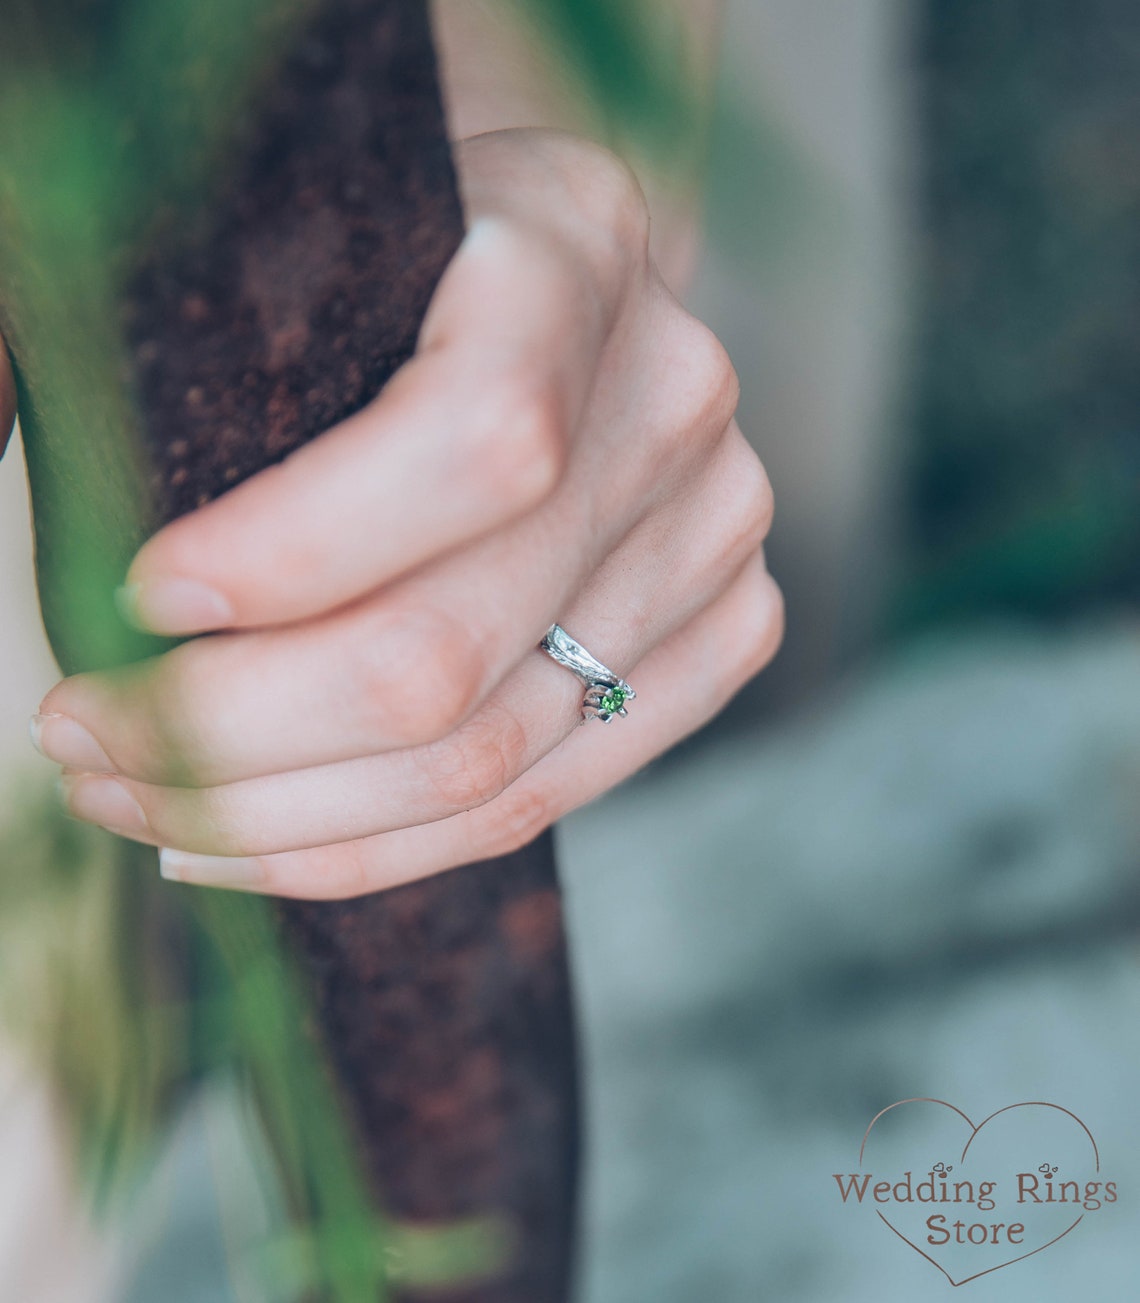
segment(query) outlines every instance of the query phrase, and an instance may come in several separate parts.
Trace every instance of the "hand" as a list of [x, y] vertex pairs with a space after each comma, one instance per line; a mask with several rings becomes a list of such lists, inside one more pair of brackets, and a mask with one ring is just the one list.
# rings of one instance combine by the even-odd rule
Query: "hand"
[[[734, 421], [738, 384], [721, 345], [667, 292], [648, 255], [648, 214], [635, 178], [606, 151], [563, 133], [516, 130], [476, 137], [459, 148], [470, 232], [436, 292], [415, 355], [369, 407], [271, 469], [155, 535], [132, 563], [125, 597], [136, 623], [169, 635], [218, 631], [127, 671], [70, 678], [48, 693], [35, 726], [43, 751], [67, 767], [65, 795], [72, 814], [164, 848], [163, 873], [187, 881], [300, 897], [331, 898], [371, 891], [522, 846], [564, 813], [603, 792], [711, 717], [773, 655], [782, 633], [782, 603], [760, 551], [772, 514], [768, 480]], [[638, 691], [628, 719], [580, 727], [583, 685], [536, 648], [555, 619]]]

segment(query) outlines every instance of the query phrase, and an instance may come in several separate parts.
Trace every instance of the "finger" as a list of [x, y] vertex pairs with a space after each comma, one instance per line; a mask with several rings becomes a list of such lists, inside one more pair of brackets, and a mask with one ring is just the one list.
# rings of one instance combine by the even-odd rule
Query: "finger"
[[171, 635], [290, 622], [339, 606], [532, 508], [550, 492], [561, 474], [567, 437], [585, 401], [612, 307], [602, 291], [592, 292], [567, 260], [527, 233], [488, 219], [474, 226], [441, 283], [424, 328], [419, 351], [371, 405], [267, 471], [164, 529], [141, 550], [131, 567], [122, 601], [129, 618], [148, 629]]
[[231, 858], [162, 851], [163, 874], [172, 880], [298, 898], [322, 899], [343, 898], [396, 886], [461, 864], [506, 854], [524, 845], [565, 814], [613, 787], [711, 718], [775, 654], [783, 631], [783, 606], [779, 590], [758, 562], [749, 568], [720, 600], [652, 653], [637, 669], [641, 709], [618, 728], [582, 727], [488, 805], [440, 821], [357, 840], [277, 855]]
[[[460, 728], [428, 745], [203, 789], [168, 787], [106, 777], [76, 776], [69, 780], [68, 804], [75, 815], [124, 830], [131, 827], [167, 845], [207, 853], [265, 853], [325, 844], [435, 820], [490, 801], [569, 734], [580, 720], [583, 696], [581, 682], [546, 657], [532, 651]], [[571, 633], [589, 630], [590, 647], [620, 674], [717, 597], [746, 562], [742, 554], [728, 571], [721, 556], [709, 573], [703, 560], [684, 566], [684, 548], [670, 562], [652, 535], [642, 539], [642, 548], [658, 565], [624, 566], [620, 551], [602, 569], [567, 615]], [[757, 539], [744, 535], [739, 551], [754, 555]], [[130, 824], [122, 813], [134, 806]]]
[[[698, 482], [627, 533], [628, 517], [607, 520], [607, 533], [583, 527], [584, 506], [554, 504], [356, 605], [298, 627], [196, 640], [129, 672], [73, 677], [45, 698], [38, 724], [41, 749], [62, 764], [126, 775], [153, 784], [203, 788], [431, 743], [455, 731], [476, 711], [555, 619], [574, 618], [574, 603], [593, 573], [596, 594], [578, 616], [609, 645], [623, 621], [645, 651], [664, 612], [681, 622], [722, 589], [764, 538], [771, 518], [771, 490], [755, 455], [734, 425], [725, 435]], [[602, 560], [624, 533], [624, 539], [599, 573]]]

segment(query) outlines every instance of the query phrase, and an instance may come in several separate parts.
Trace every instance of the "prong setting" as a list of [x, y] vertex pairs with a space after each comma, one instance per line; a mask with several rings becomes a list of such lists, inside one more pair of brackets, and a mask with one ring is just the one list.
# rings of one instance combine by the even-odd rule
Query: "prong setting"
[[618, 680], [592, 683], [588, 686], [583, 703], [583, 718], [596, 718], [607, 724], [616, 716], [624, 717], [628, 715], [624, 703], [635, 698], [636, 694], [624, 680]]

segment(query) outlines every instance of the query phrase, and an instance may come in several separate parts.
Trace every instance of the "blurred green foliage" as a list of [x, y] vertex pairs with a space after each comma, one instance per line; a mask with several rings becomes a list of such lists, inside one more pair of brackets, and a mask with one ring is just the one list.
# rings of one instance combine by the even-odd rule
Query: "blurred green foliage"
[[8, 1030], [55, 1083], [68, 1103], [78, 1147], [79, 1170], [97, 1208], [106, 1206], [117, 1193], [134, 1190], [145, 1169], [157, 1127], [187, 1069], [189, 1010], [177, 980], [180, 955], [171, 922], [158, 913], [154, 894], [135, 890], [147, 855], [144, 848], [127, 846], [103, 831], [64, 818], [54, 794], [28, 786], [22, 794], [20, 819], [0, 831], [0, 1016]]
[[739, 265], [769, 275], [797, 262], [786, 257], [790, 251], [812, 249], [815, 259], [842, 228], [836, 217], [840, 196], [780, 128], [755, 108], [724, 93], [722, 83], [695, 70], [691, 34], [685, 30], [684, 5], [653, 0], [517, 0], [518, 12], [527, 14], [576, 71], [585, 97], [608, 128], [621, 152], [641, 155], [658, 181], [683, 193], [706, 191], [706, 216], [711, 240]]
[[121, 285], [129, 252], [170, 206], [208, 203], [212, 169], [219, 167], [238, 110], [271, 74], [285, 42], [314, 0], [202, 0], [194, 5], [146, 0], [12, 2], [4, 14], [4, 41], [0, 46], [0, 325], [16, 362], [26, 447], [36, 504], [37, 558], [46, 619], [56, 652], [67, 671], [123, 664], [159, 648], [125, 628], [111, 600], [139, 543], [154, 529], [149, 473], [126, 380], [129, 369], [117, 324]]
[[[0, 323], [16, 364], [26, 451], [34, 490], [39, 580], [53, 646], [67, 672], [132, 662], [164, 645], [128, 630], [116, 613], [112, 596], [138, 546], [154, 526], [150, 475], [139, 434], [117, 309], [129, 250], [171, 209], [206, 204], [239, 109], [263, 84], [313, 0], [201, 0], [193, 5], [153, 0], [50, 0], [6, 9], [0, 55]], [[97, 1209], [111, 1210], [136, 1188], [165, 1121], [196, 1074], [236, 1063], [248, 1075], [280, 1166], [293, 1226], [276, 1258], [280, 1299], [318, 1294], [337, 1303], [377, 1303], [390, 1279], [433, 1281], [476, 1276], [498, 1262], [498, 1238], [483, 1226], [409, 1235], [377, 1213], [334, 1089], [311, 1038], [311, 1017], [265, 900], [160, 885], [151, 852], [64, 820], [54, 803], [35, 799], [0, 851], [4, 905], [0, 974], [7, 1025], [52, 1073], [69, 1103], [87, 1187]]]
[[911, 574], [895, 609], [897, 630], [996, 611], [1045, 620], [1068, 619], [1088, 608], [1140, 600], [1140, 369], [1136, 360], [1140, 299], [1140, 153], [1136, 125], [1140, 104], [1140, 11], [1121, 0], [1062, 0], [1044, 7], [1028, 0], [927, 0], [921, 34], [923, 187], [921, 333], [912, 435], [907, 527]]
[[690, 167], [701, 152], [707, 115], [688, 72], [689, 50], [674, 7], [636, 0], [616, 4], [606, 0], [524, 0], [520, 6], [562, 48], [571, 66], [577, 68], [586, 85], [588, 101], [601, 111], [615, 129], [635, 139], [658, 161], [667, 161], [673, 166]]

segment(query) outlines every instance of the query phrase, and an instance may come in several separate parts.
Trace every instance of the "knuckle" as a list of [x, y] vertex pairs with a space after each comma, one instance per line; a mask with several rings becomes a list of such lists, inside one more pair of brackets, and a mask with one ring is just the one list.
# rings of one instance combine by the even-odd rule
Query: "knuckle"
[[211, 736], [209, 726], [214, 713], [208, 707], [215, 685], [215, 674], [209, 656], [203, 656], [198, 642], [190, 642], [175, 648], [155, 663], [146, 686], [147, 699], [159, 708], [149, 711], [144, 744], [148, 753], [155, 757], [158, 774], [166, 784], [192, 788], [205, 788], [215, 781], [224, 759], [218, 739]]
[[749, 586], [746, 600], [740, 619], [739, 642], [741, 657], [736, 676], [741, 684], [759, 673], [774, 657], [782, 641], [785, 627], [785, 615], [783, 595], [779, 587], [767, 572], [762, 572]]
[[296, 900], [327, 901], [351, 899], [375, 890], [366, 838], [317, 848], [257, 855], [257, 878], [252, 888], [260, 894]]
[[525, 734], [520, 724], [505, 710], [487, 709], [471, 719], [461, 728], [429, 748], [424, 758], [428, 773], [443, 803], [449, 811], [458, 812], [486, 805], [506, 790], [523, 768], [526, 749]]
[[605, 262], [615, 260], [619, 266], [644, 261], [648, 256], [650, 233], [650, 213], [648, 201], [635, 171], [623, 158], [599, 143], [560, 135], [551, 141], [561, 179], [560, 191], [567, 211], [583, 229], [593, 233], [599, 242], [598, 250]]
[[395, 621], [388, 617], [378, 635], [363, 638], [364, 651], [358, 654], [350, 680], [354, 687], [353, 709], [362, 720], [366, 735], [380, 749], [395, 745], [411, 746], [431, 743], [453, 731], [464, 721], [479, 699], [486, 671], [486, 658], [480, 646], [458, 620], [441, 610], [427, 607], [401, 612]]
[[774, 497], [770, 481], [758, 456], [741, 440], [742, 448], [739, 456], [733, 458], [726, 484], [718, 494], [719, 504], [717, 513], [723, 532], [723, 554], [731, 564], [742, 564], [762, 546], [770, 531], [774, 513]]
[[304, 851], [275, 856], [263, 861], [267, 878], [272, 874], [278, 883], [267, 888], [273, 894], [313, 900], [340, 900], [354, 898], [375, 889], [371, 876], [372, 867], [365, 838], [325, 848], [316, 853]]
[[677, 351], [682, 365], [677, 368], [678, 384], [681, 389], [676, 406], [686, 433], [696, 432], [711, 437], [719, 436], [731, 423], [739, 404], [740, 388], [738, 376], [725, 347], [711, 329], [697, 319], [686, 314]]
[[633, 169], [621, 158], [609, 151], [597, 147], [598, 164], [589, 183], [583, 193], [583, 199], [589, 206], [591, 216], [599, 227], [612, 232], [620, 249], [642, 255], [648, 253], [650, 234], [650, 210], [644, 191]]
[[[195, 643], [188, 643], [133, 666], [76, 677], [61, 684], [42, 702], [42, 712], [70, 714], [84, 721], [123, 775], [141, 782], [188, 788], [208, 786], [220, 761], [218, 740], [211, 733], [212, 666], [201, 667]], [[78, 710], [73, 704], [78, 689]]]
[[509, 788], [484, 811], [485, 816], [484, 833], [479, 839], [480, 853], [486, 857], [495, 857], [510, 854], [530, 844], [556, 820], [558, 813], [554, 799], [548, 791], [534, 786], [517, 790]]
[[[524, 192], [538, 201], [544, 214], [553, 217], [575, 248], [585, 253], [591, 270], [606, 284], [648, 264], [651, 211], [635, 170], [617, 154], [600, 143], [561, 130], [527, 129], [530, 178]], [[478, 212], [502, 213], [503, 181], [517, 186], [511, 142], [513, 131], [491, 133], [466, 141], [458, 147], [458, 156]], [[483, 156], [481, 166], [472, 166], [478, 156]]]
[[564, 471], [567, 454], [565, 423], [557, 395], [552, 390], [531, 388], [524, 382], [510, 380], [488, 394], [472, 419], [471, 470], [491, 500], [509, 509], [524, 510], [544, 500], [555, 487]]
[[496, 471], [510, 491], [511, 500], [531, 506], [547, 496], [558, 481], [565, 467], [567, 444], [564, 420], [558, 396], [550, 389], [534, 393], [524, 393], [512, 403], [504, 430], [503, 448]]
[[189, 826], [193, 828], [195, 845], [188, 847], [193, 851], [224, 856], [241, 857], [258, 855], [264, 848], [258, 845], [246, 811], [236, 788], [223, 786], [199, 790], [181, 803], [180, 816], [188, 816]]

